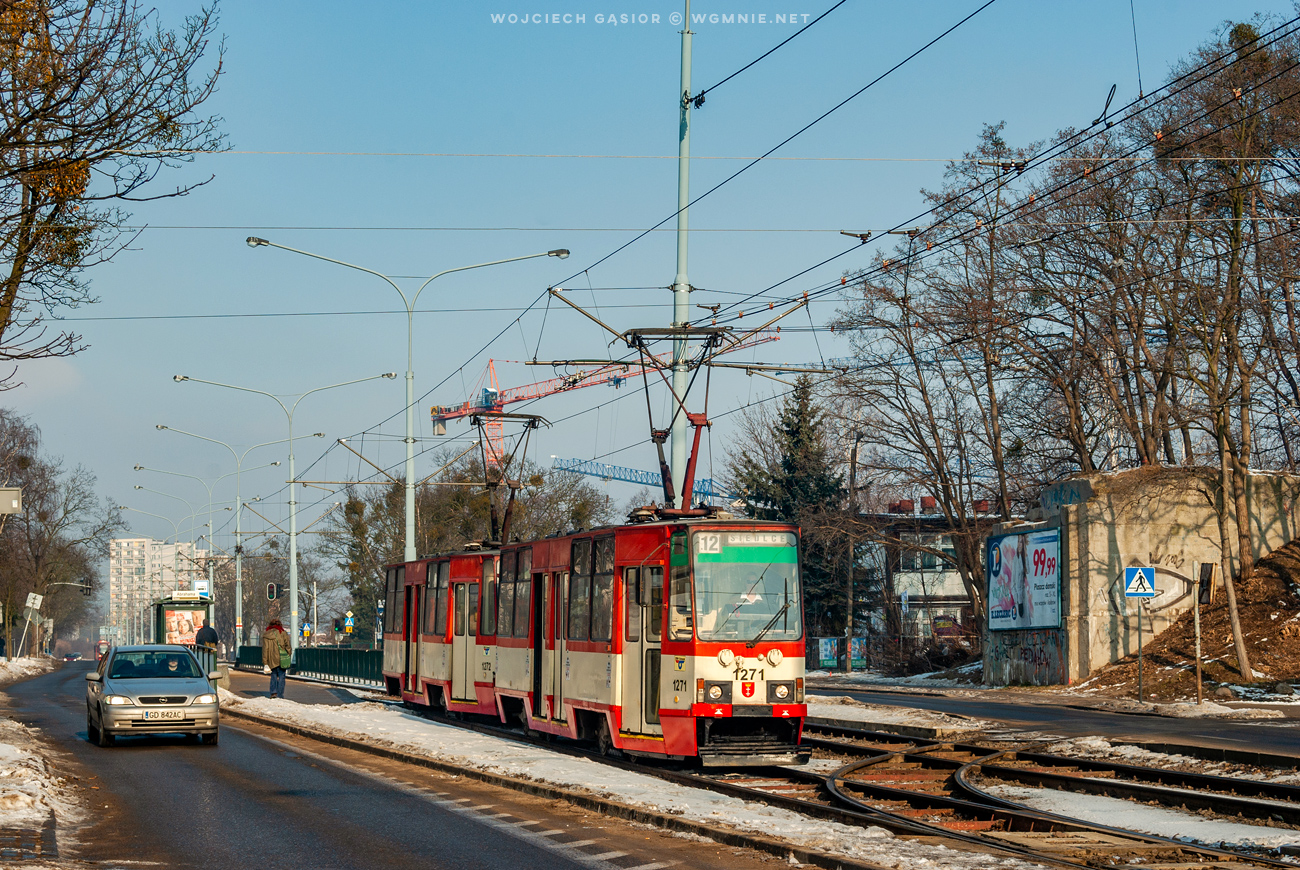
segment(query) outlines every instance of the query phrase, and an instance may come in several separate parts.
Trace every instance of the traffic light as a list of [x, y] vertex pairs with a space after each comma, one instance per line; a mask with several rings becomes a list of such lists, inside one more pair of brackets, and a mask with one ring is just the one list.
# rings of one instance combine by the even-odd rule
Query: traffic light
[[82, 593], [84, 597], [90, 597], [92, 593], [92, 586], [88, 583], [86, 583], [81, 586]]
[[342, 621], [338, 618], [334, 618], [334, 625], [333, 629], [335, 633], [341, 633], [343, 630]]
[[267, 601], [274, 601], [277, 596], [277, 584], [273, 583], [267, 583]]

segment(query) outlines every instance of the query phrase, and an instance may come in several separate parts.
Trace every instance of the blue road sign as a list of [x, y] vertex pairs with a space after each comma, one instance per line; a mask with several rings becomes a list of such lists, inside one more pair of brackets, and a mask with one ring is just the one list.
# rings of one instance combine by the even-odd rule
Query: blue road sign
[[345, 619], [344, 623], [345, 627], [354, 627], [354, 619], [350, 616]]
[[1153, 598], [1156, 594], [1154, 583], [1154, 567], [1130, 567], [1125, 569], [1125, 596], [1129, 598]]

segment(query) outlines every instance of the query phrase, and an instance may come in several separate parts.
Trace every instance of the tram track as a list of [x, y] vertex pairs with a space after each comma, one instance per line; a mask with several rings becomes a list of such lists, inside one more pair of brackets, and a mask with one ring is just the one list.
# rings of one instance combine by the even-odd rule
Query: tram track
[[[1206, 778], [1226, 797], [1230, 782], [1255, 795], [1268, 795], [1268, 802], [1236, 796], [1258, 811], [1281, 795], [1294, 796], [1299, 790], [1292, 786], [1189, 774], [1038, 753], [1035, 745], [989, 746], [811, 725], [809, 730], [838, 733], [844, 740], [809, 735], [805, 741], [820, 753], [856, 758], [828, 773], [793, 767], [761, 767], [729, 772], [682, 770], [610, 756], [575, 745], [528, 735], [519, 729], [449, 718], [422, 708], [409, 708], [436, 721], [549, 749], [682, 785], [764, 803], [815, 818], [858, 827], [880, 827], [902, 837], [966, 850], [1004, 855], [1054, 867], [1091, 868], [1122, 866], [1156, 870], [1189, 870], [1202, 867], [1231, 870], [1298, 866], [1291, 862], [1248, 851], [1215, 848], [1043, 812], [993, 796], [982, 785], [999, 775], [1032, 777], [1069, 776], [1082, 765], [1097, 774], [1109, 766], [1125, 768], [1132, 781], [1123, 782], [1130, 795], [1157, 795], [1170, 806], [1177, 792], [1168, 783], [1199, 784]], [[1149, 771], [1152, 780], [1164, 774], [1166, 786], [1138, 782], [1141, 771]], [[1119, 780], [1096, 776], [1114, 786]]]

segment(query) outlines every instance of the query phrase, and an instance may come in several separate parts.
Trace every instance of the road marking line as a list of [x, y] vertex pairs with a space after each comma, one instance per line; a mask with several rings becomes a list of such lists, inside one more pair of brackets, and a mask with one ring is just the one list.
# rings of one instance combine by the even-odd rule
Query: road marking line
[[609, 860], [626, 856], [628, 853], [620, 851], [611, 851], [603, 853], [590, 856], [599, 860]]
[[540, 824], [540, 822], [536, 820], [528, 820], [511, 823], [515, 826], [520, 827], [524, 827], [536, 825]]
[[653, 862], [629, 868], [624, 868], [624, 870], [660, 870], [669, 866], [671, 863]]
[[513, 814], [506, 812], [501, 813], [493, 814], [487, 817], [495, 819], [499, 819], [511, 816]]
[[490, 804], [488, 805], [480, 805], [467, 808], [473, 811], [480, 811], [495, 807], [495, 805]]
[[576, 848], [588, 846], [598, 842], [597, 840], [581, 840], [561, 843], [560, 845], [571, 848]]
[[566, 831], [560, 830], [548, 830], [550, 831], [535, 832], [538, 836], [545, 837], [551, 837], [561, 835], [566, 833]]

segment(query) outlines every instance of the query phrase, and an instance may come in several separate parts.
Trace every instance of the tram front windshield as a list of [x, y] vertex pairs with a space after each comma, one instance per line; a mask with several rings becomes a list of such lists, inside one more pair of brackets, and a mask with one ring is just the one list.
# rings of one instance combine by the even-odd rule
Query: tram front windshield
[[802, 637], [798, 550], [796, 534], [786, 532], [754, 531], [700, 531], [693, 534], [694, 590], [697, 636], [701, 641], [748, 642], [797, 640]]

